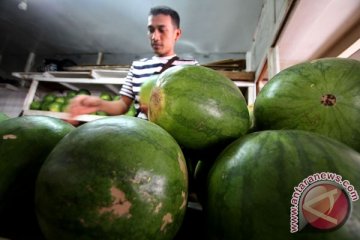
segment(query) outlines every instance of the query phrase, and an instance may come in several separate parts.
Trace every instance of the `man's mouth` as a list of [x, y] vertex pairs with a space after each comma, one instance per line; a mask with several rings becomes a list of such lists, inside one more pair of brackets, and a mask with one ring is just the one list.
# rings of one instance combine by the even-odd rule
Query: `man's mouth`
[[152, 47], [156, 49], [161, 47], [163, 45], [159, 44], [152, 44]]

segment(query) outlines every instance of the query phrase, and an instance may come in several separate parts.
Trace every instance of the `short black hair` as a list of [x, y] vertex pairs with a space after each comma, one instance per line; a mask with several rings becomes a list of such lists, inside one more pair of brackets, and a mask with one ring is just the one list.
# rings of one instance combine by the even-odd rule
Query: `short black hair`
[[158, 6], [150, 9], [149, 16], [155, 16], [161, 14], [166, 15], [171, 17], [173, 24], [176, 28], [180, 28], [180, 17], [178, 13], [176, 11], [169, 7], [165, 6]]

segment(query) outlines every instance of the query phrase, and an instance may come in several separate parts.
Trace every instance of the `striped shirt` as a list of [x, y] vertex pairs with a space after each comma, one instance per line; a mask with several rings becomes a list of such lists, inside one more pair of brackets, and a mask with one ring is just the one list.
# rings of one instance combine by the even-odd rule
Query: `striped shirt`
[[[162, 68], [168, 61], [170, 59], [174, 57], [175, 56], [160, 57], [154, 56], [151, 58], [147, 58], [136, 61], [133, 62], [125, 81], [120, 90], [120, 95], [126, 96], [134, 100], [135, 107], [137, 111], [137, 115], [138, 117], [146, 119], [146, 115], [140, 112], [139, 96], [139, 92], [142, 84], [147, 78], [155, 74], [158, 74]], [[171, 66], [186, 65], [196, 65], [200, 64], [195, 60], [178, 59], [173, 62]]]

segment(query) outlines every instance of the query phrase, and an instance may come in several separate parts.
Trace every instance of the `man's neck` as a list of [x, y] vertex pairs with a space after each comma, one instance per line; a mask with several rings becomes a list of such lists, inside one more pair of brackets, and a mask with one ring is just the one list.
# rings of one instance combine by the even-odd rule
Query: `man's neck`
[[163, 56], [156, 55], [153, 57], [158, 58], [165, 59], [169, 59], [176, 56], [175, 52], [173, 55], [169, 55]]

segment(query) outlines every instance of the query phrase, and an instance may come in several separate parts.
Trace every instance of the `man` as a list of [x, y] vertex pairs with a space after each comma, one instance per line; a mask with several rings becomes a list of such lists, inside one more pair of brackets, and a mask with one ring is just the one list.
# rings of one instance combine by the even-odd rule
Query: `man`
[[146, 115], [141, 113], [139, 107], [139, 93], [141, 85], [148, 77], [158, 73], [166, 67], [177, 65], [190, 65], [199, 64], [194, 60], [183, 60], [176, 58], [175, 49], [175, 44], [181, 36], [182, 32], [180, 28], [180, 18], [177, 12], [170, 8], [162, 6], [162, 7], [151, 8], [148, 19], [148, 34], [152, 48], [155, 54], [152, 58], [146, 59], [142, 59], [138, 61], [134, 61], [126, 78], [126, 80], [120, 91], [121, 98], [117, 101], [106, 101], [94, 96], [77, 96], [70, 104], [68, 110], [70, 115], [74, 117], [78, 115], [92, 113], [98, 111], [103, 111], [111, 115], [118, 115], [126, 113], [135, 100], [135, 107], [139, 115], [137, 116], [146, 119]]

